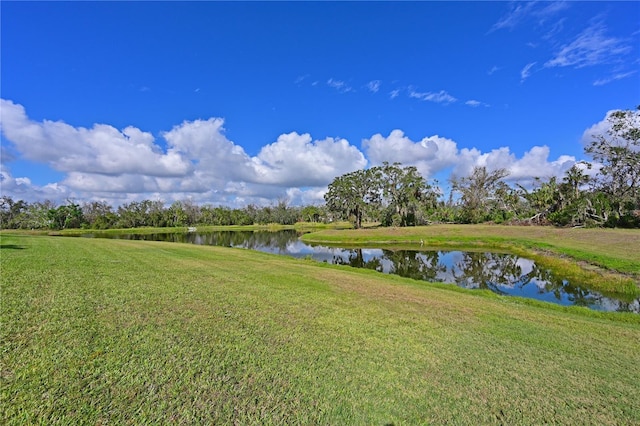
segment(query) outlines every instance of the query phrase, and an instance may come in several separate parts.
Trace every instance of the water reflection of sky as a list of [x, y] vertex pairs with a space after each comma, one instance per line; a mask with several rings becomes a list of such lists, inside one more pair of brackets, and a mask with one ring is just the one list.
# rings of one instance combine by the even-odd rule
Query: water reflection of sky
[[537, 266], [533, 260], [507, 254], [448, 251], [393, 251], [385, 249], [367, 248], [354, 249], [304, 244], [295, 232], [225, 232], [214, 233], [168, 234], [119, 236], [134, 239], [160, 239], [165, 241], [186, 242], [197, 244], [244, 248], [299, 258], [309, 258], [321, 262], [373, 269], [383, 272], [434, 282], [453, 283], [459, 286], [472, 289], [488, 289], [500, 294], [530, 298], [563, 305], [579, 305], [602, 311], [627, 311], [640, 313], [640, 299], [629, 302], [608, 298], [570, 283]]

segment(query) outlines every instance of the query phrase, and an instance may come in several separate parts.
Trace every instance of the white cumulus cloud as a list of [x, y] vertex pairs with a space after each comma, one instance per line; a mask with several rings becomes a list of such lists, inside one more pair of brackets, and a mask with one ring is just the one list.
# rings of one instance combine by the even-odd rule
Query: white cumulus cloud
[[329, 138], [314, 142], [309, 134], [300, 135], [294, 132], [281, 135], [277, 141], [262, 148], [258, 155], [253, 160], [253, 165], [257, 175], [255, 182], [294, 186], [315, 186], [326, 185], [335, 177], [365, 167], [366, 161], [363, 154], [346, 140]]
[[470, 149], [465, 148], [460, 151], [459, 158], [453, 171], [453, 176], [466, 176], [470, 174], [474, 167], [485, 167], [489, 170], [506, 169], [509, 173], [507, 180], [519, 182], [525, 184], [529, 182], [535, 177], [546, 178], [553, 176], [561, 176], [576, 163], [575, 157], [563, 155], [549, 162], [550, 149], [546, 146], [534, 146], [519, 158], [506, 147], [501, 147], [484, 153], [474, 148]]
[[73, 171], [116, 175], [126, 173], [140, 173], [152, 176], [181, 176], [189, 172], [191, 164], [171, 149], [165, 153], [154, 142], [153, 136], [134, 127], [128, 127], [121, 131], [109, 125], [97, 124], [89, 129], [81, 127], [77, 128], [60, 121], [48, 121], [36, 122], [29, 119], [23, 107], [5, 99], [0, 100], [2, 131], [5, 136], [26, 159], [49, 164], [54, 169], [65, 172]]
[[[7, 146], [3, 145], [2, 194], [26, 194], [24, 199], [41, 199], [46, 196], [63, 201], [65, 197], [72, 196], [87, 200], [96, 198], [116, 201], [142, 199], [151, 196], [167, 200], [194, 197], [195, 201], [231, 204], [241, 202], [267, 203], [271, 200], [295, 195], [297, 199], [317, 199], [319, 194], [336, 176], [365, 167], [367, 162], [363, 154], [345, 139], [326, 138], [314, 141], [309, 134], [290, 133], [281, 135], [275, 142], [265, 145], [256, 157], [249, 156], [242, 147], [229, 140], [225, 135], [224, 120], [220, 118], [186, 121], [161, 134], [166, 144], [157, 143], [152, 134], [131, 126], [121, 131], [107, 124], [95, 124], [89, 129], [46, 120], [39, 122], [29, 119], [23, 106], [2, 99], [1, 131], [8, 142]], [[18, 158], [47, 166], [64, 173], [64, 179], [44, 187], [34, 186], [27, 177], [13, 177], [9, 170], [11, 161]]]
[[393, 130], [387, 137], [377, 134], [363, 141], [363, 147], [372, 165], [379, 165], [386, 161], [391, 163], [398, 162], [404, 165], [414, 165], [426, 177], [430, 177], [437, 172], [455, 164], [458, 150], [455, 141], [437, 136], [426, 137], [419, 141], [412, 141], [400, 130]]
[[0, 171], [0, 187], [2, 190], [2, 195], [14, 196], [16, 200], [19, 199], [31, 201], [34, 200], [51, 200], [73, 198], [73, 194], [64, 186], [57, 183], [52, 183], [42, 186], [34, 185], [28, 177], [13, 177], [9, 170], [3, 167]]
[[398, 162], [408, 166], [414, 166], [428, 179], [442, 171], [448, 171], [454, 176], [468, 176], [476, 166], [485, 167], [490, 170], [504, 168], [510, 172], [509, 180], [526, 184], [535, 177], [562, 176], [577, 160], [571, 156], [561, 156], [554, 160], [549, 161], [550, 149], [546, 146], [535, 146], [519, 158], [506, 147], [501, 147], [484, 153], [476, 148], [466, 148], [458, 149], [456, 141], [438, 136], [425, 137], [419, 141], [412, 141], [400, 130], [394, 130], [387, 137], [377, 134], [363, 141], [363, 147], [372, 165], [379, 165], [386, 161], [390, 163]]
[[224, 134], [223, 120], [219, 118], [211, 118], [206, 120], [185, 121], [171, 130], [162, 134], [164, 138], [168, 143], [169, 151], [174, 151], [195, 164], [195, 169], [206, 179], [251, 179], [253, 175], [251, 165], [251, 159], [242, 148], [226, 138]]

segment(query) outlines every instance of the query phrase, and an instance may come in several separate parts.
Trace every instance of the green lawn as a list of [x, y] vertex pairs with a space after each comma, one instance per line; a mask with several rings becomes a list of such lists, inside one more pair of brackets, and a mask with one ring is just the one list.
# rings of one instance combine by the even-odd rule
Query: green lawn
[[567, 308], [442, 285], [433, 285], [363, 270], [344, 268], [244, 250], [161, 242], [1, 235], [1, 424], [391, 424], [640, 424], [640, 315], [599, 313], [582, 308]]

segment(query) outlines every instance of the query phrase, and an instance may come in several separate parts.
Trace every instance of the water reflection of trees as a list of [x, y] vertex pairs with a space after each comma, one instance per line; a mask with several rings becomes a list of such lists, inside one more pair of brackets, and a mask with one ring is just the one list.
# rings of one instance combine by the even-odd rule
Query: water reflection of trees
[[391, 261], [392, 266], [390, 272], [405, 277], [433, 282], [442, 280], [437, 276], [447, 270], [446, 266], [439, 262], [439, 252], [435, 252], [397, 251], [391, 251], [385, 250], [384, 253], [387, 259]]
[[257, 250], [266, 250], [279, 253], [286, 253], [288, 244], [297, 240], [299, 234], [294, 230], [286, 230], [277, 232], [261, 231], [218, 231], [214, 232], [172, 233], [134, 234], [122, 234], [114, 237], [122, 239], [146, 240], [187, 243], [202, 245], [209, 245], [227, 247], [240, 247]]
[[558, 301], [562, 301], [565, 297], [572, 305], [590, 307], [601, 306], [611, 310], [640, 312], [640, 301], [624, 301], [611, 299], [572, 283], [558, 276], [548, 269], [531, 262], [531, 270], [523, 274], [519, 256], [507, 254], [462, 252], [460, 260], [453, 265], [452, 271], [456, 284], [462, 287], [488, 289], [497, 293], [507, 293], [506, 289], [514, 289], [535, 288], [538, 294], [551, 294]]
[[565, 280], [554, 275], [550, 270], [543, 268], [532, 262], [530, 272], [523, 273], [518, 256], [506, 254], [471, 252], [462, 252], [461, 259], [452, 266], [452, 271], [456, 284], [463, 287], [485, 289], [504, 294], [507, 289], [522, 289], [526, 286], [531, 285], [535, 286], [538, 294], [550, 293], [559, 301], [562, 300], [564, 294], [577, 305], [588, 306], [598, 302], [595, 296], [589, 291], [578, 286], [572, 285]]
[[360, 268], [375, 270], [379, 272], [383, 272], [382, 258], [374, 256], [369, 260], [364, 260], [363, 249], [357, 248], [359, 249], [344, 249], [342, 254], [334, 255], [332, 259], [333, 264], [350, 266]]
[[297, 234], [295, 230], [289, 231], [272, 232], [264, 231], [227, 231], [200, 233], [182, 234], [192, 243], [206, 245], [210, 245], [228, 247], [241, 247], [254, 250], [266, 250], [279, 253], [286, 253], [288, 244], [297, 239]]
[[529, 284], [532, 277], [522, 274], [522, 269], [518, 262], [520, 257], [494, 253], [466, 252], [462, 252], [460, 260], [452, 265], [451, 273], [457, 285], [467, 288], [472, 288], [487, 289], [502, 294], [506, 293], [501, 287], [503, 286], [510, 287], [523, 286]]

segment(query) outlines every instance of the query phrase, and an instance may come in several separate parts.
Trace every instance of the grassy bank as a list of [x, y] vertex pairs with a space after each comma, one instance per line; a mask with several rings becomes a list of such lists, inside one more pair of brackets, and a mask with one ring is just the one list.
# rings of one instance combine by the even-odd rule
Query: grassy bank
[[238, 249], [138, 241], [2, 235], [0, 424], [135, 424], [158, 423], [185, 424], [425, 424], [429, 423], [480, 424], [636, 424], [640, 422], [640, 317], [636, 315], [599, 313], [580, 308], [566, 308], [441, 285], [432, 285], [362, 270], [348, 269]]
[[[299, 222], [293, 225], [269, 224], [241, 225], [227, 225], [223, 226], [205, 225], [194, 226], [193, 228], [199, 232], [232, 231], [264, 231], [297, 230], [304, 232], [311, 232], [320, 230], [335, 229], [348, 229], [354, 227], [348, 222], [336, 222], [331, 224], [327, 224], [318, 222]], [[37, 235], [51, 235], [74, 236], [94, 233], [111, 234], [158, 234], [182, 232], [188, 232], [191, 227], [140, 227], [138, 228], [121, 228], [100, 230], [90, 229], [42, 230], [29, 231], [19, 230], [8, 230], [2, 231], [6, 234]]]
[[376, 228], [353, 230], [324, 230], [304, 235], [302, 239], [309, 243], [357, 245], [366, 246], [403, 245], [415, 248], [420, 247], [421, 241], [424, 247], [456, 249], [480, 249], [506, 251], [529, 257], [559, 272], [573, 280], [605, 293], [618, 293], [636, 297], [640, 294], [640, 230], [536, 227], [485, 225], [435, 225], [424, 227], [392, 228]]

